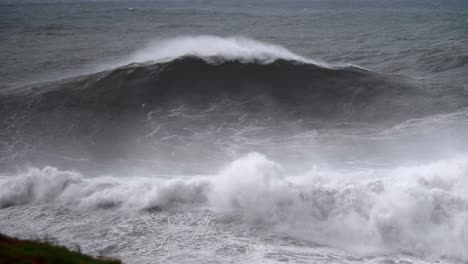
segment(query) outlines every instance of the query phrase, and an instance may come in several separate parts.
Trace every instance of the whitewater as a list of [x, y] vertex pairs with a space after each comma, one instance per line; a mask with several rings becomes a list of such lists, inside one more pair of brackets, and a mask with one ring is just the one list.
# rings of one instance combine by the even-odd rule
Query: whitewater
[[[396, 14], [390, 9], [366, 10], [357, 17], [353, 8], [339, 12], [273, 3], [266, 9], [253, 5], [249, 8], [224, 8], [223, 2], [206, 9], [182, 7], [177, 2], [160, 9], [161, 3], [141, 3], [145, 9], [123, 1], [111, 6], [107, 3], [85, 3], [79, 5], [60, 3], [24, 8], [36, 16], [37, 25], [26, 28], [35, 34], [34, 41], [25, 37], [23, 47], [4, 55], [11, 67], [1, 70], [0, 103], [0, 232], [11, 236], [36, 239], [47, 237], [72, 249], [79, 247], [84, 253], [117, 257], [125, 263], [412, 263], [466, 263], [468, 259], [468, 110], [464, 72], [467, 66], [462, 38], [457, 34], [446, 36], [457, 24], [445, 24], [455, 11], [441, 14], [441, 25], [430, 24], [435, 15], [410, 9], [398, 14], [401, 20], [390, 22]], [[62, 13], [64, 7], [71, 12], [70, 24], [42, 25], [44, 18]], [[418, 18], [413, 27], [440, 30], [436, 44], [433, 31], [406, 32], [405, 21]], [[47, 51], [37, 53], [27, 45], [40, 45], [42, 37], [47, 40]], [[242, 30], [227, 34], [223, 23]], [[14, 14], [20, 11], [14, 3], [4, 7]], [[85, 45], [76, 47], [80, 34], [87, 36]], [[383, 20], [396, 27], [376, 27]], [[385, 34], [376, 39], [365, 34]], [[4, 46], [13, 40], [5, 38]]]
[[[221, 238], [221, 245], [211, 245], [207, 258], [216, 251], [220, 259], [224, 256], [229, 258], [229, 252], [222, 252], [223, 247], [239, 246], [228, 250], [246, 250], [242, 257], [237, 256], [231, 260], [256, 262], [255, 255], [259, 253], [252, 242], [259, 238], [243, 236], [261, 231], [272, 242], [268, 251], [277, 251], [278, 256], [271, 256], [270, 263], [282, 262], [283, 257], [297, 262], [307, 250], [310, 260], [333, 263], [337, 260], [331, 256], [345, 253], [330, 248], [341, 249], [354, 254], [358, 260], [378, 261], [377, 255], [392, 256], [401, 254], [432, 259], [444, 258], [466, 259], [468, 197], [466, 196], [468, 164], [467, 158], [456, 158], [413, 167], [403, 167], [387, 170], [366, 170], [349, 173], [325, 170], [315, 167], [307, 175], [287, 176], [280, 166], [257, 153], [251, 153], [228, 165], [216, 175], [181, 177], [162, 179], [143, 177], [118, 178], [109, 176], [105, 177], [87, 178], [77, 172], [59, 170], [55, 168], [31, 169], [17, 176], [1, 178], [0, 206], [4, 208], [1, 216], [2, 230], [24, 235], [30, 232], [41, 234], [43, 229], [50, 230], [59, 241], [69, 244], [83, 241], [87, 252], [104, 253], [110, 245], [102, 245], [94, 232], [104, 232], [112, 247], [118, 247], [121, 256], [133, 263], [144, 262], [148, 256], [134, 257], [132, 253], [135, 236], [139, 235], [136, 242], [142, 251], [163, 262], [171, 261], [174, 253], [165, 251], [166, 247], [186, 247], [185, 250], [196, 250], [199, 237], [193, 237], [195, 232], [210, 233], [218, 229], [231, 229], [227, 238]], [[146, 233], [170, 232], [193, 245], [167, 237], [167, 242]], [[29, 224], [17, 221], [31, 213], [34, 221]], [[95, 226], [100, 221], [116, 227]], [[162, 219], [183, 222], [161, 224]], [[141, 244], [140, 240], [156, 240], [148, 245]], [[184, 261], [190, 260], [192, 252], [187, 252]], [[91, 215], [91, 219], [80, 219], [84, 215]], [[314, 243], [308, 248], [301, 244]], [[283, 245], [289, 241], [292, 245]]]

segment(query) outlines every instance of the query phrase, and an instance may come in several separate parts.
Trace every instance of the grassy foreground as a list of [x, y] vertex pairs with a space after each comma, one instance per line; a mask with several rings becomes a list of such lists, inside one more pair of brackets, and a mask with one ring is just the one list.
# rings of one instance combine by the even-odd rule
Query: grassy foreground
[[97, 257], [97, 258], [85, 255], [78, 252], [71, 251], [65, 247], [54, 245], [49, 242], [43, 242], [17, 239], [8, 237], [4, 235], [0, 234], [0, 263], [5, 264], [86, 264], [121, 264], [121, 261], [114, 259], [102, 257]]

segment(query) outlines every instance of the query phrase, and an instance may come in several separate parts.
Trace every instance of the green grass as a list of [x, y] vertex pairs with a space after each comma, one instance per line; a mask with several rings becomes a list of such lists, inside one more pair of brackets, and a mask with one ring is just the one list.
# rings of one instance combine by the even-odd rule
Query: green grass
[[114, 259], [102, 257], [97, 257], [97, 258], [81, 254], [81, 253], [72, 251], [62, 246], [54, 245], [50, 242], [46, 242], [26, 240], [20, 240], [15, 238], [11, 238], [0, 234], [0, 263], [5, 264], [86, 264], [121, 264], [121, 261]]

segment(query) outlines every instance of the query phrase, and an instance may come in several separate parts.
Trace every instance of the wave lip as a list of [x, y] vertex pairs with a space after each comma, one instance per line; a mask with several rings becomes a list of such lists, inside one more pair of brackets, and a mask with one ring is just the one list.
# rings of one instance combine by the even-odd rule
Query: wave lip
[[237, 60], [245, 63], [250, 62], [270, 63], [279, 59], [318, 65], [322, 67], [331, 67], [329, 64], [303, 57], [281, 46], [244, 37], [223, 37], [206, 35], [200, 36], [186, 36], [157, 41], [152, 42], [144, 48], [135, 52], [126, 58], [118, 62], [113, 66], [123, 66], [131, 63], [152, 62], [158, 63], [171, 61], [178, 58], [189, 56], [197, 57], [203, 59], [208, 62], [217, 62], [211, 58], [221, 58], [226, 61], [230, 61]]

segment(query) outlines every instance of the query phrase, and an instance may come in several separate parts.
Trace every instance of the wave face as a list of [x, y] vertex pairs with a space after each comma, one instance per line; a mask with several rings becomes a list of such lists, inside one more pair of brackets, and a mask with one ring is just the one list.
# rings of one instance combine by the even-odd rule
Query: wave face
[[[425, 95], [418, 88], [397, 77], [391, 77], [351, 67], [333, 69], [298, 61], [279, 59], [267, 63], [254, 57], [249, 61], [244, 61], [240, 58], [232, 60], [224, 57], [181, 57], [169, 62], [149, 64], [133, 64], [113, 70], [91, 75], [79, 77], [36, 87], [26, 95], [35, 99], [28, 104], [45, 112], [62, 107], [74, 107], [92, 110], [103, 110], [114, 109], [137, 110], [143, 105], [147, 107], [160, 107], [176, 104], [187, 104], [192, 107], [201, 108], [207, 104], [214, 103], [224, 99], [236, 101], [256, 101], [259, 109], [264, 108], [266, 104], [275, 104], [284, 109], [283, 112], [296, 114], [302, 117], [328, 118], [333, 117], [349, 118], [360, 120], [393, 117], [404, 112], [406, 117], [416, 113], [427, 113], [429, 107], [421, 108], [425, 104], [410, 100], [417, 96]], [[400, 108], [398, 112], [385, 110], [392, 107]], [[18, 100], [28, 100], [20, 96]]]
[[64, 206], [94, 214], [103, 209], [127, 213], [142, 211], [154, 212], [180, 210], [191, 211], [192, 218], [202, 215], [207, 207], [216, 212], [230, 215], [229, 220], [213, 223], [215, 229], [227, 225], [236, 225], [237, 219], [244, 224], [267, 228], [273, 232], [337, 248], [342, 248], [360, 255], [379, 254], [409, 254], [420, 257], [444, 257], [464, 259], [468, 258], [466, 250], [468, 218], [468, 198], [465, 191], [468, 186], [466, 178], [468, 171], [468, 160], [464, 157], [432, 163], [423, 166], [403, 167], [387, 170], [343, 172], [316, 169], [302, 176], [291, 177], [285, 174], [281, 166], [256, 153], [252, 153], [232, 163], [215, 175], [201, 177], [162, 179], [133, 177], [129, 178], [102, 177], [87, 179], [75, 172], [61, 171], [55, 168], [33, 169], [14, 177], [0, 178], [0, 208], [18, 205], [45, 205]]

